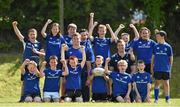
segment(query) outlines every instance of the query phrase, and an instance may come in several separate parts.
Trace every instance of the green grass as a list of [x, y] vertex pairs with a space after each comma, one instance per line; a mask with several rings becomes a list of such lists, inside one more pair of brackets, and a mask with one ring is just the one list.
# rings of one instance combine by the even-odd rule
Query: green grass
[[[15, 54], [12, 55], [8, 54], [9, 55], [4, 54], [0, 54], [0, 107], [3, 106], [19, 106], [17, 107], [24, 106], [45, 106], [43, 107], [50, 106], [64, 106], [68, 107], [75, 106], [81, 107], [82, 106], [88, 106], [95, 107], [100, 106], [107, 107], [105, 106], [111, 107], [116, 106], [120, 106], [135, 107], [142, 106], [146, 107], [155, 106], [155, 105], [159, 107], [171, 106], [180, 106], [180, 85], [179, 83], [180, 79], [180, 75], [179, 70], [180, 72], [180, 65], [179, 67], [180, 61], [180, 57], [176, 57], [174, 61], [174, 65], [173, 67], [172, 74], [171, 78], [172, 78], [170, 82], [171, 86], [171, 97], [175, 99], [173, 99], [171, 100], [171, 104], [166, 104], [163, 97], [163, 93], [161, 90], [160, 97], [162, 97], [162, 98], [158, 104], [150, 103], [151, 104], [145, 103], [141, 104], [135, 103], [137, 104], [129, 104], [121, 103], [123, 104], [115, 103], [80, 103], [82, 104], [76, 103], [17, 103], [19, 99], [20, 93], [21, 82], [20, 79], [20, 73], [19, 68], [21, 64], [21, 55]], [[42, 88], [44, 79], [41, 79], [41, 83], [40, 86], [42, 90]], [[152, 91], [152, 98], [153, 96], [153, 89]]]

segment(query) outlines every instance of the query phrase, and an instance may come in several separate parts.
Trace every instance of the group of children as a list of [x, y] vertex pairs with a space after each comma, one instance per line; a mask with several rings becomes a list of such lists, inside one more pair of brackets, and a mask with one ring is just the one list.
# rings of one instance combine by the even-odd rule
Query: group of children
[[[46, 33], [46, 29], [49, 24], [53, 22], [49, 18], [40, 32], [45, 41], [45, 49], [42, 48], [41, 43], [36, 40], [37, 36], [37, 31], [33, 28], [28, 31], [28, 38], [26, 38], [22, 35], [17, 26], [17, 21], [12, 22], [15, 33], [23, 44], [24, 49], [23, 56], [23, 63], [21, 67], [22, 92], [20, 101], [25, 102], [58, 102], [62, 101], [69, 102], [86, 102], [90, 101], [96, 102], [103, 101], [126, 102], [151, 102], [151, 97], [150, 93], [152, 81], [152, 75], [155, 79], [155, 86], [154, 91], [155, 103], [158, 102], [160, 80], [163, 80], [164, 90], [166, 102], [169, 102], [170, 96], [170, 89], [169, 85], [170, 73], [173, 61], [173, 56], [172, 47], [164, 40], [167, 36], [166, 32], [162, 31], [156, 31], [155, 35], [156, 37], [157, 43], [150, 39], [150, 31], [147, 27], [142, 27], [139, 32], [133, 24], [128, 25], [133, 30], [135, 35], [134, 39], [130, 41], [130, 35], [127, 33], [122, 33], [120, 38], [118, 38], [118, 34], [125, 26], [121, 23], [114, 33], [109, 24], [104, 25], [100, 24], [98, 27], [97, 36], [93, 36], [93, 31], [98, 23], [94, 21], [94, 13], [90, 13], [90, 20], [88, 30], [82, 28], [78, 34], [77, 29], [77, 25], [73, 23], [69, 24], [67, 30], [68, 34], [62, 36], [60, 26], [57, 22], [52, 24], [50, 33]], [[43, 90], [43, 98], [41, 95], [39, 85], [39, 79], [45, 76], [45, 80]], [[117, 48], [117, 52], [111, 56], [110, 47]], [[112, 38], [106, 38], [105, 36], [108, 29]], [[45, 61], [40, 61], [40, 56], [45, 57]]]

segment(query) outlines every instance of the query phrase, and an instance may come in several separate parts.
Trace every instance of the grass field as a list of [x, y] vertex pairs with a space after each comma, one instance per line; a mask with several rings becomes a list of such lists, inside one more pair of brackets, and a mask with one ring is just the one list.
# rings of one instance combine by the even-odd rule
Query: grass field
[[[18, 103], [19, 98], [20, 94], [20, 85], [21, 87], [20, 74], [19, 67], [21, 64], [21, 56], [18, 54], [8, 55], [4, 54], [0, 54], [0, 107], [5, 107], [16, 106], [20, 107], [25, 106], [31, 107], [30, 106], [38, 107], [39, 106], [47, 107], [51, 106], [54, 107], [59, 106], [64, 107], [87, 107], [85, 106], [92, 107], [118, 107], [125, 107], [123, 106], [130, 107], [138, 107], [142, 106], [147, 107], [155, 106], [160, 107], [180, 107], [180, 82], [179, 84], [180, 79], [180, 75], [179, 70], [180, 72], [180, 65], [179, 67], [180, 61], [180, 57], [176, 57], [174, 61], [173, 72], [172, 70], [171, 89], [171, 98], [172, 96], [171, 103], [169, 104], [165, 103], [162, 91], [161, 91], [160, 95], [161, 99], [158, 104], [150, 103], [151, 104], [145, 103], [141, 104], [135, 103], [131, 104], [119, 103]], [[43, 79], [41, 79], [41, 83], [40, 86], [42, 90], [43, 83]], [[152, 93], [152, 98], [153, 96], [153, 90]]]

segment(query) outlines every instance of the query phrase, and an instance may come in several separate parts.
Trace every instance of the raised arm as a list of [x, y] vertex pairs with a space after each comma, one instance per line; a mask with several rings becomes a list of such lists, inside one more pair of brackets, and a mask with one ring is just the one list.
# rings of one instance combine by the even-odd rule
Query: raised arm
[[61, 60], [65, 60], [65, 51], [68, 50], [68, 46], [66, 44], [62, 44], [61, 51]]
[[17, 26], [18, 22], [16, 21], [15, 21], [12, 23], [15, 34], [16, 34], [20, 41], [23, 41], [24, 37], [21, 33]]
[[45, 67], [47, 63], [46, 61], [43, 61], [41, 65], [40, 72], [40, 77], [44, 77], [46, 75], [44, 73]]
[[21, 74], [24, 74], [25, 72], [25, 66], [31, 61], [28, 59], [26, 59], [23, 63], [20, 68]]
[[94, 22], [93, 26], [89, 29], [89, 33], [88, 37], [92, 42], [94, 38], [93, 35], [93, 31], [96, 26], [97, 26], [98, 22]]
[[135, 40], [139, 39], [140, 35], [139, 37], [139, 33], [134, 25], [135, 24], [131, 24], [129, 25], [131, 29], [132, 28], [134, 32], [135, 35], [134, 40]]
[[81, 64], [81, 68], [83, 68], [86, 62], [86, 56], [85, 47], [83, 46], [81, 46], [82, 58]]
[[89, 22], [88, 31], [93, 27], [94, 21], [94, 13], [90, 13], [90, 18]]
[[118, 39], [118, 35], [120, 31], [124, 28], [126, 27], [122, 24], [121, 23], [114, 33], [116, 38]]
[[46, 31], [48, 24], [49, 24], [53, 21], [50, 19], [49, 18], [43, 27], [41, 31], [41, 35], [45, 38], [47, 36]]
[[110, 31], [111, 37], [111, 42], [115, 42], [113, 41], [117, 42], [117, 38], [116, 38], [114, 33], [112, 29], [109, 24], [106, 24], [107, 29]]
[[110, 72], [108, 68], [108, 65], [110, 61], [110, 58], [106, 58], [105, 67], [104, 66], [105, 71], [105, 75], [106, 74], [110, 75]]
[[65, 76], [69, 75], [69, 71], [67, 65], [67, 63], [65, 59], [61, 59], [61, 62], [63, 66], [64, 70], [64, 72], [62, 72], [62, 75]]

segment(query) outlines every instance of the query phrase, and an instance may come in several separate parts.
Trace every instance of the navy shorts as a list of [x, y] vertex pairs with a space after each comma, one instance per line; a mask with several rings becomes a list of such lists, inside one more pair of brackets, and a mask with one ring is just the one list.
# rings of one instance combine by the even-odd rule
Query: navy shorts
[[162, 72], [154, 72], [154, 76], [155, 80], [169, 80], [170, 79], [171, 73], [169, 72], [164, 72], [160, 71]]

